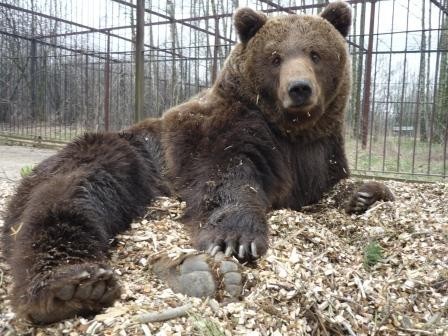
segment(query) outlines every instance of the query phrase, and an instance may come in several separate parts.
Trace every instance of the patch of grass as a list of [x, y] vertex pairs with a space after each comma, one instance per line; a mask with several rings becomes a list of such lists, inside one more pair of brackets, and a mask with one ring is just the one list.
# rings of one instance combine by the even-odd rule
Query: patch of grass
[[34, 168], [34, 166], [30, 165], [29, 165], [22, 167], [20, 170], [20, 174], [22, 178], [24, 178], [29, 175], [30, 175], [30, 174]]
[[[346, 136], [346, 151], [351, 171], [371, 175], [376, 175], [394, 178], [403, 178], [411, 180], [436, 181], [443, 180], [443, 176], [446, 172], [443, 153], [444, 149], [443, 144], [435, 143], [422, 142], [417, 139], [415, 142], [413, 137], [401, 137], [400, 140], [397, 136], [389, 135], [385, 141], [381, 138], [373, 138], [372, 143], [369, 143], [366, 149], [361, 149], [361, 141], [352, 136]], [[431, 147], [431, 156], [429, 157], [430, 151]]]
[[370, 242], [364, 249], [364, 268], [368, 270], [379, 262], [383, 257], [383, 251], [380, 245], [376, 242]]
[[205, 336], [225, 336], [225, 332], [222, 329], [219, 324], [207, 318], [204, 318], [196, 314], [190, 314], [190, 315], [193, 320], [194, 326], [198, 333], [198, 335]]

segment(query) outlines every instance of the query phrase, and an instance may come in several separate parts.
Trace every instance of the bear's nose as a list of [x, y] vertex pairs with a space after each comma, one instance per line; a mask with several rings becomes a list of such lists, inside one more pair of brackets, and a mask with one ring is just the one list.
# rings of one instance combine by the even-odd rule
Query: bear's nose
[[312, 88], [311, 83], [307, 80], [298, 80], [291, 82], [288, 86], [288, 92], [294, 106], [300, 106], [305, 105], [308, 101], [312, 94]]

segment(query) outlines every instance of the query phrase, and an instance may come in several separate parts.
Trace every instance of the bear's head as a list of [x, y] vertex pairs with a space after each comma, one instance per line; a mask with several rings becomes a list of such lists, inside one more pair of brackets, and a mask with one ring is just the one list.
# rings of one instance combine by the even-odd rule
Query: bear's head
[[338, 96], [343, 96], [343, 102], [338, 102], [337, 107], [344, 110], [348, 94], [350, 79], [350, 66], [347, 48], [346, 38], [351, 24], [351, 10], [344, 2], [335, 2], [328, 5], [319, 16], [291, 15], [268, 18], [263, 14], [248, 8], [241, 8], [234, 14], [234, 22], [240, 41], [233, 50], [226, 63], [221, 77], [222, 85], [229, 84], [240, 97], [257, 106], [266, 116], [268, 120], [288, 132], [296, 133], [313, 126], [327, 113], [335, 113], [334, 102]]

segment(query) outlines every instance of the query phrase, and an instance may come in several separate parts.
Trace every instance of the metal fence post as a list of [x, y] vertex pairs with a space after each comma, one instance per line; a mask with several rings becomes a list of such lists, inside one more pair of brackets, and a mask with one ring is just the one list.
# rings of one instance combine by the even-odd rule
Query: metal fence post
[[105, 67], [104, 72], [105, 70], [104, 77], [104, 117], [105, 131], [109, 131], [109, 125], [110, 103], [110, 35], [108, 32], [107, 37], [107, 53]]
[[366, 149], [367, 144], [369, 123], [370, 105], [371, 83], [372, 56], [373, 46], [373, 38], [375, 19], [375, 6], [376, 0], [372, 0], [371, 3], [370, 18], [369, 35], [367, 52], [366, 59], [366, 65], [364, 79], [363, 101], [362, 114], [362, 128], [361, 132], [362, 140], [362, 148]]
[[144, 56], [143, 52], [144, 52], [143, 46], [144, 42], [144, 19], [145, 7], [144, 0], [137, 0], [137, 5], [136, 9], [137, 13], [136, 17], [137, 23], [136, 30], [135, 53], [135, 105], [134, 122], [138, 122], [143, 119], [144, 97]]

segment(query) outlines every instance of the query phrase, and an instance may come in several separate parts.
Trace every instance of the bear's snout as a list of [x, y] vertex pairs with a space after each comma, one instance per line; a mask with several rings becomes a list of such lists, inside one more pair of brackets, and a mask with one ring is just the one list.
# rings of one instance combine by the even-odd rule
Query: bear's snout
[[297, 114], [304, 113], [308, 116], [311, 109], [313, 109], [318, 102], [319, 94], [319, 87], [315, 77], [314, 69], [308, 60], [303, 57], [295, 57], [285, 61], [281, 68], [279, 75], [279, 85], [277, 91], [278, 98], [281, 105], [286, 111], [288, 113]]
[[299, 107], [308, 104], [313, 92], [312, 83], [308, 80], [293, 80], [288, 85], [288, 93], [294, 107]]

